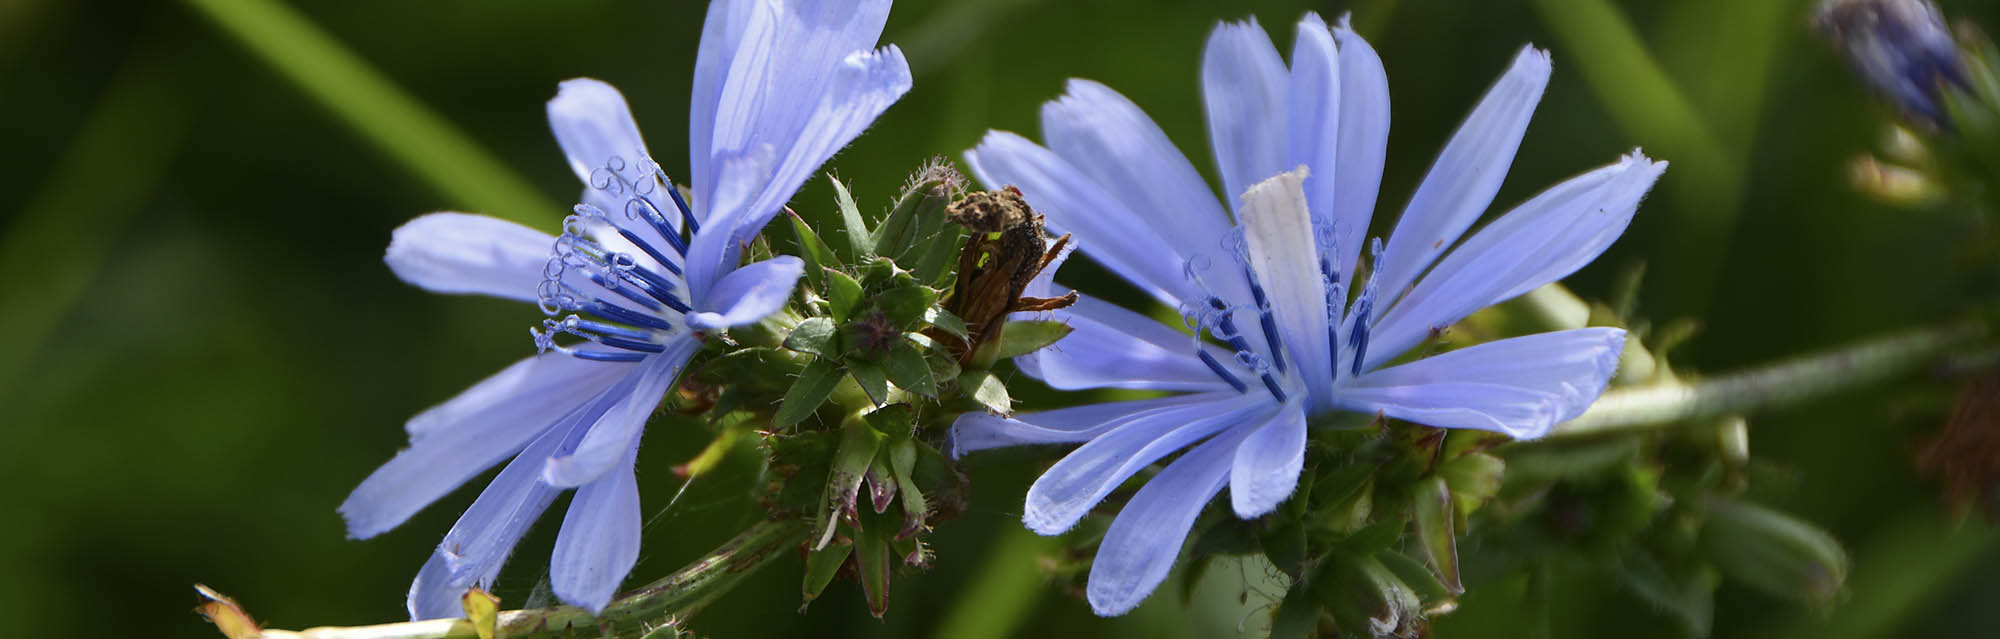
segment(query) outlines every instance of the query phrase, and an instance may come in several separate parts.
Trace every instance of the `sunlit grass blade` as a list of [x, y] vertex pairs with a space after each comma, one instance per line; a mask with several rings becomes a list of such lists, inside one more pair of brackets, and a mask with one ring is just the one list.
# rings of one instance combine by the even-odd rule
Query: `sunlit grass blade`
[[275, 0], [188, 0], [193, 7], [357, 131], [460, 207], [534, 226], [549, 227], [568, 210], [545, 197], [443, 119], [432, 112], [300, 14]]

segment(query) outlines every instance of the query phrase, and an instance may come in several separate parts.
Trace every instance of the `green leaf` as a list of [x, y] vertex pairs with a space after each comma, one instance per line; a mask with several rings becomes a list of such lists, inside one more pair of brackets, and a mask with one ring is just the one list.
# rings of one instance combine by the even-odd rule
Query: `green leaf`
[[848, 557], [852, 554], [854, 547], [852, 543], [831, 545], [825, 548], [808, 552], [805, 575], [803, 580], [801, 614], [805, 611], [807, 605], [819, 596], [845, 563]]
[[850, 361], [848, 365], [849, 374], [868, 396], [875, 406], [880, 406], [887, 401], [887, 374], [880, 365], [871, 362], [859, 361]]
[[989, 362], [1028, 354], [1053, 344], [1069, 334], [1074, 330], [1064, 322], [1056, 321], [1008, 321], [1001, 326], [1000, 337], [987, 347], [993, 349], [992, 354], [982, 354], [982, 357], [990, 357]]
[[868, 424], [865, 418], [851, 417], [842, 424], [841, 441], [835, 453], [834, 462], [829, 471], [823, 499], [815, 520], [817, 541], [813, 550], [825, 549], [831, 541], [843, 515], [852, 515], [860, 485], [884, 438], [881, 433]]
[[1299, 579], [1308, 562], [1307, 547], [1307, 539], [1304, 527], [1297, 521], [1283, 521], [1260, 534], [1260, 543], [1266, 557], [1281, 571], [1295, 580]]
[[851, 319], [861, 305], [863, 293], [860, 283], [845, 273], [834, 269], [826, 269], [827, 287], [827, 297], [829, 301], [830, 311], [835, 321], [843, 323]]
[[1318, 628], [1321, 606], [1305, 584], [1296, 584], [1286, 592], [1276, 610], [1272, 613], [1269, 639], [1306, 639], [1315, 635]]
[[989, 410], [1002, 415], [1011, 414], [1011, 401], [1004, 383], [990, 371], [982, 369], [964, 372], [957, 380], [961, 391]]
[[908, 329], [925, 315], [926, 309], [933, 308], [938, 296], [936, 291], [920, 285], [913, 284], [883, 291], [875, 300], [878, 306], [897, 328]]
[[863, 589], [871, 614], [879, 619], [886, 612], [894, 553], [890, 551], [888, 541], [877, 526], [866, 526], [856, 534], [856, 560]]
[[1342, 552], [1358, 556], [1369, 556], [1389, 548], [1401, 539], [1404, 528], [1404, 521], [1399, 518], [1391, 518], [1369, 524], [1342, 539], [1337, 545]]
[[1437, 467], [1436, 474], [1444, 478], [1451, 492], [1456, 509], [1455, 524], [1463, 530], [1469, 516], [1488, 501], [1498, 494], [1505, 477], [1506, 463], [1500, 458], [1484, 452], [1476, 452], [1442, 463]]
[[801, 216], [787, 208], [785, 211], [799, 249], [799, 254], [804, 262], [804, 272], [810, 286], [817, 290], [825, 291], [825, 281], [824, 268], [839, 266], [840, 260]]
[[920, 282], [936, 287], [947, 287], [956, 275], [951, 267], [955, 264], [964, 242], [965, 234], [962, 227], [954, 224], [945, 226], [927, 239], [923, 241], [929, 248], [917, 262], [912, 271]]
[[916, 442], [912, 439], [904, 439], [894, 443], [889, 451], [890, 465], [902, 499], [902, 505], [905, 515], [904, 527], [897, 534], [897, 538], [908, 538], [920, 531], [924, 525], [928, 510], [928, 505], [914, 478], [917, 455]]
[[1340, 627], [1353, 630], [1353, 636], [1391, 637], [1415, 622], [1414, 618], [1421, 606], [1415, 593], [1370, 553], [1362, 556], [1337, 556], [1326, 562], [1319, 594]]
[[1714, 591], [1721, 579], [1714, 569], [1703, 562], [1690, 561], [1674, 574], [1644, 549], [1624, 554], [1615, 572], [1617, 578], [1625, 588], [1640, 599], [1668, 613], [1681, 625], [1687, 636], [1709, 637], [1713, 618]]
[[1437, 578], [1433, 572], [1421, 562], [1401, 553], [1393, 551], [1385, 551], [1375, 556], [1386, 568], [1413, 591], [1423, 603], [1424, 611], [1428, 614], [1442, 614], [1456, 608], [1456, 594]]
[[922, 318], [926, 323], [962, 340], [968, 338], [969, 332], [962, 320], [950, 312], [935, 306], [931, 306], [925, 310]]
[[802, 421], [817, 410], [830, 394], [840, 378], [838, 366], [827, 358], [816, 358], [794, 381], [793, 386], [785, 393], [772, 424], [779, 428], [789, 427]]
[[834, 319], [824, 317], [812, 317], [800, 322], [792, 331], [782, 344], [787, 348], [796, 351], [824, 357], [830, 356], [839, 350], [833, 342], [836, 334]]
[[890, 381], [905, 391], [934, 399], [937, 395], [937, 387], [930, 368], [923, 354], [908, 340], [898, 341], [891, 351], [885, 365], [885, 370]]
[[875, 256], [874, 235], [861, 215], [847, 186], [840, 179], [828, 176], [835, 190], [836, 206], [840, 213], [845, 226], [844, 232], [848, 239], [856, 263]]
[[1414, 487], [1411, 504], [1418, 538], [1425, 553], [1425, 559], [1438, 578], [1453, 595], [1462, 594], [1464, 590], [1460, 581], [1454, 524], [1454, 506], [1450, 490], [1444, 477], [1432, 476], [1421, 481]]
[[1700, 533], [1700, 549], [1729, 577], [1773, 596], [1797, 601], [1812, 606], [1827, 606], [1836, 600], [1844, 585], [1848, 562], [1845, 552], [1830, 534], [1798, 518], [1751, 503], [1716, 497], [1708, 500], [1708, 516]]

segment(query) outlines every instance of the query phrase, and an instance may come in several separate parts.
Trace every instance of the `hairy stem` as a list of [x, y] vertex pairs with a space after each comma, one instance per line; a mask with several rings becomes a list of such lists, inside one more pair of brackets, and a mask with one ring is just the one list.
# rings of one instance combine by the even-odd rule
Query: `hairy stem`
[[1752, 369], [1686, 383], [1676, 382], [1607, 391], [1584, 415], [1556, 427], [1549, 437], [1585, 436], [1790, 405], [1841, 391], [1885, 381], [1908, 373], [1987, 336], [1987, 325], [1975, 319], [1924, 328], [1872, 339], [1818, 353], [1796, 357]]
[[[785, 550], [803, 541], [810, 525], [797, 519], [761, 520], [715, 550], [663, 578], [619, 596], [597, 616], [577, 607], [563, 606], [499, 612], [498, 621], [501, 636], [523, 639], [566, 636], [565, 631], [578, 628], [577, 636], [639, 637], [656, 628], [687, 619], [761, 568], [786, 555]], [[266, 639], [476, 639], [479, 635], [467, 619], [441, 619], [413, 622], [351, 627], [321, 627], [300, 631], [264, 630], [260, 636]]]

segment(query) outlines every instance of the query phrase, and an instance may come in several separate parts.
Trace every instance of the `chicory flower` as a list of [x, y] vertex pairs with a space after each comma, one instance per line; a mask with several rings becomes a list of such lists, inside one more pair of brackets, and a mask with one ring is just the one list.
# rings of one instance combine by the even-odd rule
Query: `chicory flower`
[[[1582, 412], [1600, 394], [1615, 371], [1626, 334], [1617, 328], [1588, 328], [1504, 339], [1397, 364], [1398, 357], [1477, 310], [1562, 278], [1594, 259], [1624, 231], [1642, 198], [1666, 166], [1637, 153], [1554, 186], [1459, 241], [1489, 205], [1507, 172], [1551, 71], [1547, 53], [1524, 47], [1439, 155], [1384, 244], [1373, 241], [1368, 277], [1357, 285], [1354, 279], [1382, 173], [1390, 113], [1385, 72], [1375, 52], [1357, 34], [1309, 15], [1299, 23], [1289, 66], [1256, 22], [1220, 25], [1207, 42], [1201, 75], [1210, 139], [1225, 192], [1240, 199], [1232, 218], [1188, 160], [1137, 106], [1102, 84], [1077, 79], [1041, 112], [1046, 146], [996, 130], [965, 158], [986, 185], [1016, 185], [1056, 232], [1072, 233], [1081, 251], [1165, 304], [1180, 309], [1193, 336], [1090, 295], [1053, 315], [1075, 331], [1049, 349], [1016, 360], [1024, 371], [1059, 389], [1116, 388], [1176, 391], [1181, 394], [1006, 417], [967, 413], [952, 428], [956, 453], [1018, 444], [1083, 442], [1039, 478], [1027, 496], [1023, 522], [1041, 535], [1065, 532], [1129, 477], [1168, 455], [1186, 450], [1135, 493], [1105, 533], [1088, 577], [1087, 598], [1099, 615], [1120, 615], [1137, 605], [1165, 579], [1201, 509], [1227, 485], [1234, 514], [1245, 519], [1264, 516], [1292, 494], [1302, 469], [1308, 421], [1340, 410], [1533, 439]], [[1028, 295], [1053, 295], [1045, 279]]]
[[411, 445], [361, 483], [340, 508], [353, 538], [383, 533], [486, 469], [513, 458], [445, 536], [414, 582], [407, 603], [413, 619], [458, 616], [461, 592], [491, 583], [519, 538], [563, 490], [576, 489], [555, 544], [549, 575], [554, 593], [565, 602], [600, 611], [638, 558], [642, 517], [633, 465], [644, 423], [708, 332], [754, 323], [784, 305], [803, 269], [799, 258], [784, 256], [738, 268], [741, 251], [814, 171], [910, 88], [909, 66], [897, 47], [874, 48], [891, 5], [890, 0], [718, 0], [710, 5], [696, 59], [689, 129], [692, 188], [685, 198], [651, 158], [620, 92], [591, 78], [565, 81], [547, 109], [552, 130], [585, 189], [559, 237], [492, 217], [442, 212], [414, 219], [396, 231], [385, 260], [401, 279], [432, 291], [489, 295], [537, 304], [549, 317], [533, 333], [538, 352], [407, 422]]

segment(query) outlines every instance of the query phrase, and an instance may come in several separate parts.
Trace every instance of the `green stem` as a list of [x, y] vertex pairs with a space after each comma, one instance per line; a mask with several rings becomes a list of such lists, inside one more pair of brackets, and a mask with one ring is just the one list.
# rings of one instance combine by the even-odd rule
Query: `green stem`
[[1630, 430], [1748, 411], [1791, 405], [1844, 390], [1896, 378], [1987, 336], [1987, 325], [1975, 319], [1950, 324], [1921, 328], [1692, 383], [1673, 382], [1608, 391], [1579, 418], [1557, 426], [1550, 437], [1569, 437]]
[[188, 4], [271, 66], [377, 146], [444, 195], [477, 211], [533, 226], [553, 224], [567, 209], [546, 198], [454, 127], [401, 89], [291, 7], [271, 0], [188, 0]]
[[[761, 568], [789, 555], [784, 551], [804, 541], [809, 525], [797, 519], [761, 520], [715, 550], [667, 576], [617, 598], [598, 616], [576, 607], [564, 606], [500, 612], [497, 618], [501, 637], [535, 637], [576, 628], [586, 630], [578, 636], [639, 637], [658, 627], [686, 620]], [[321, 627], [300, 631], [266, 630], [260, 635], [265, 639], [471, 639], [479, 637], [472, 623], [464, 619], [441, 619], [424, 621], [352, 627]]]

